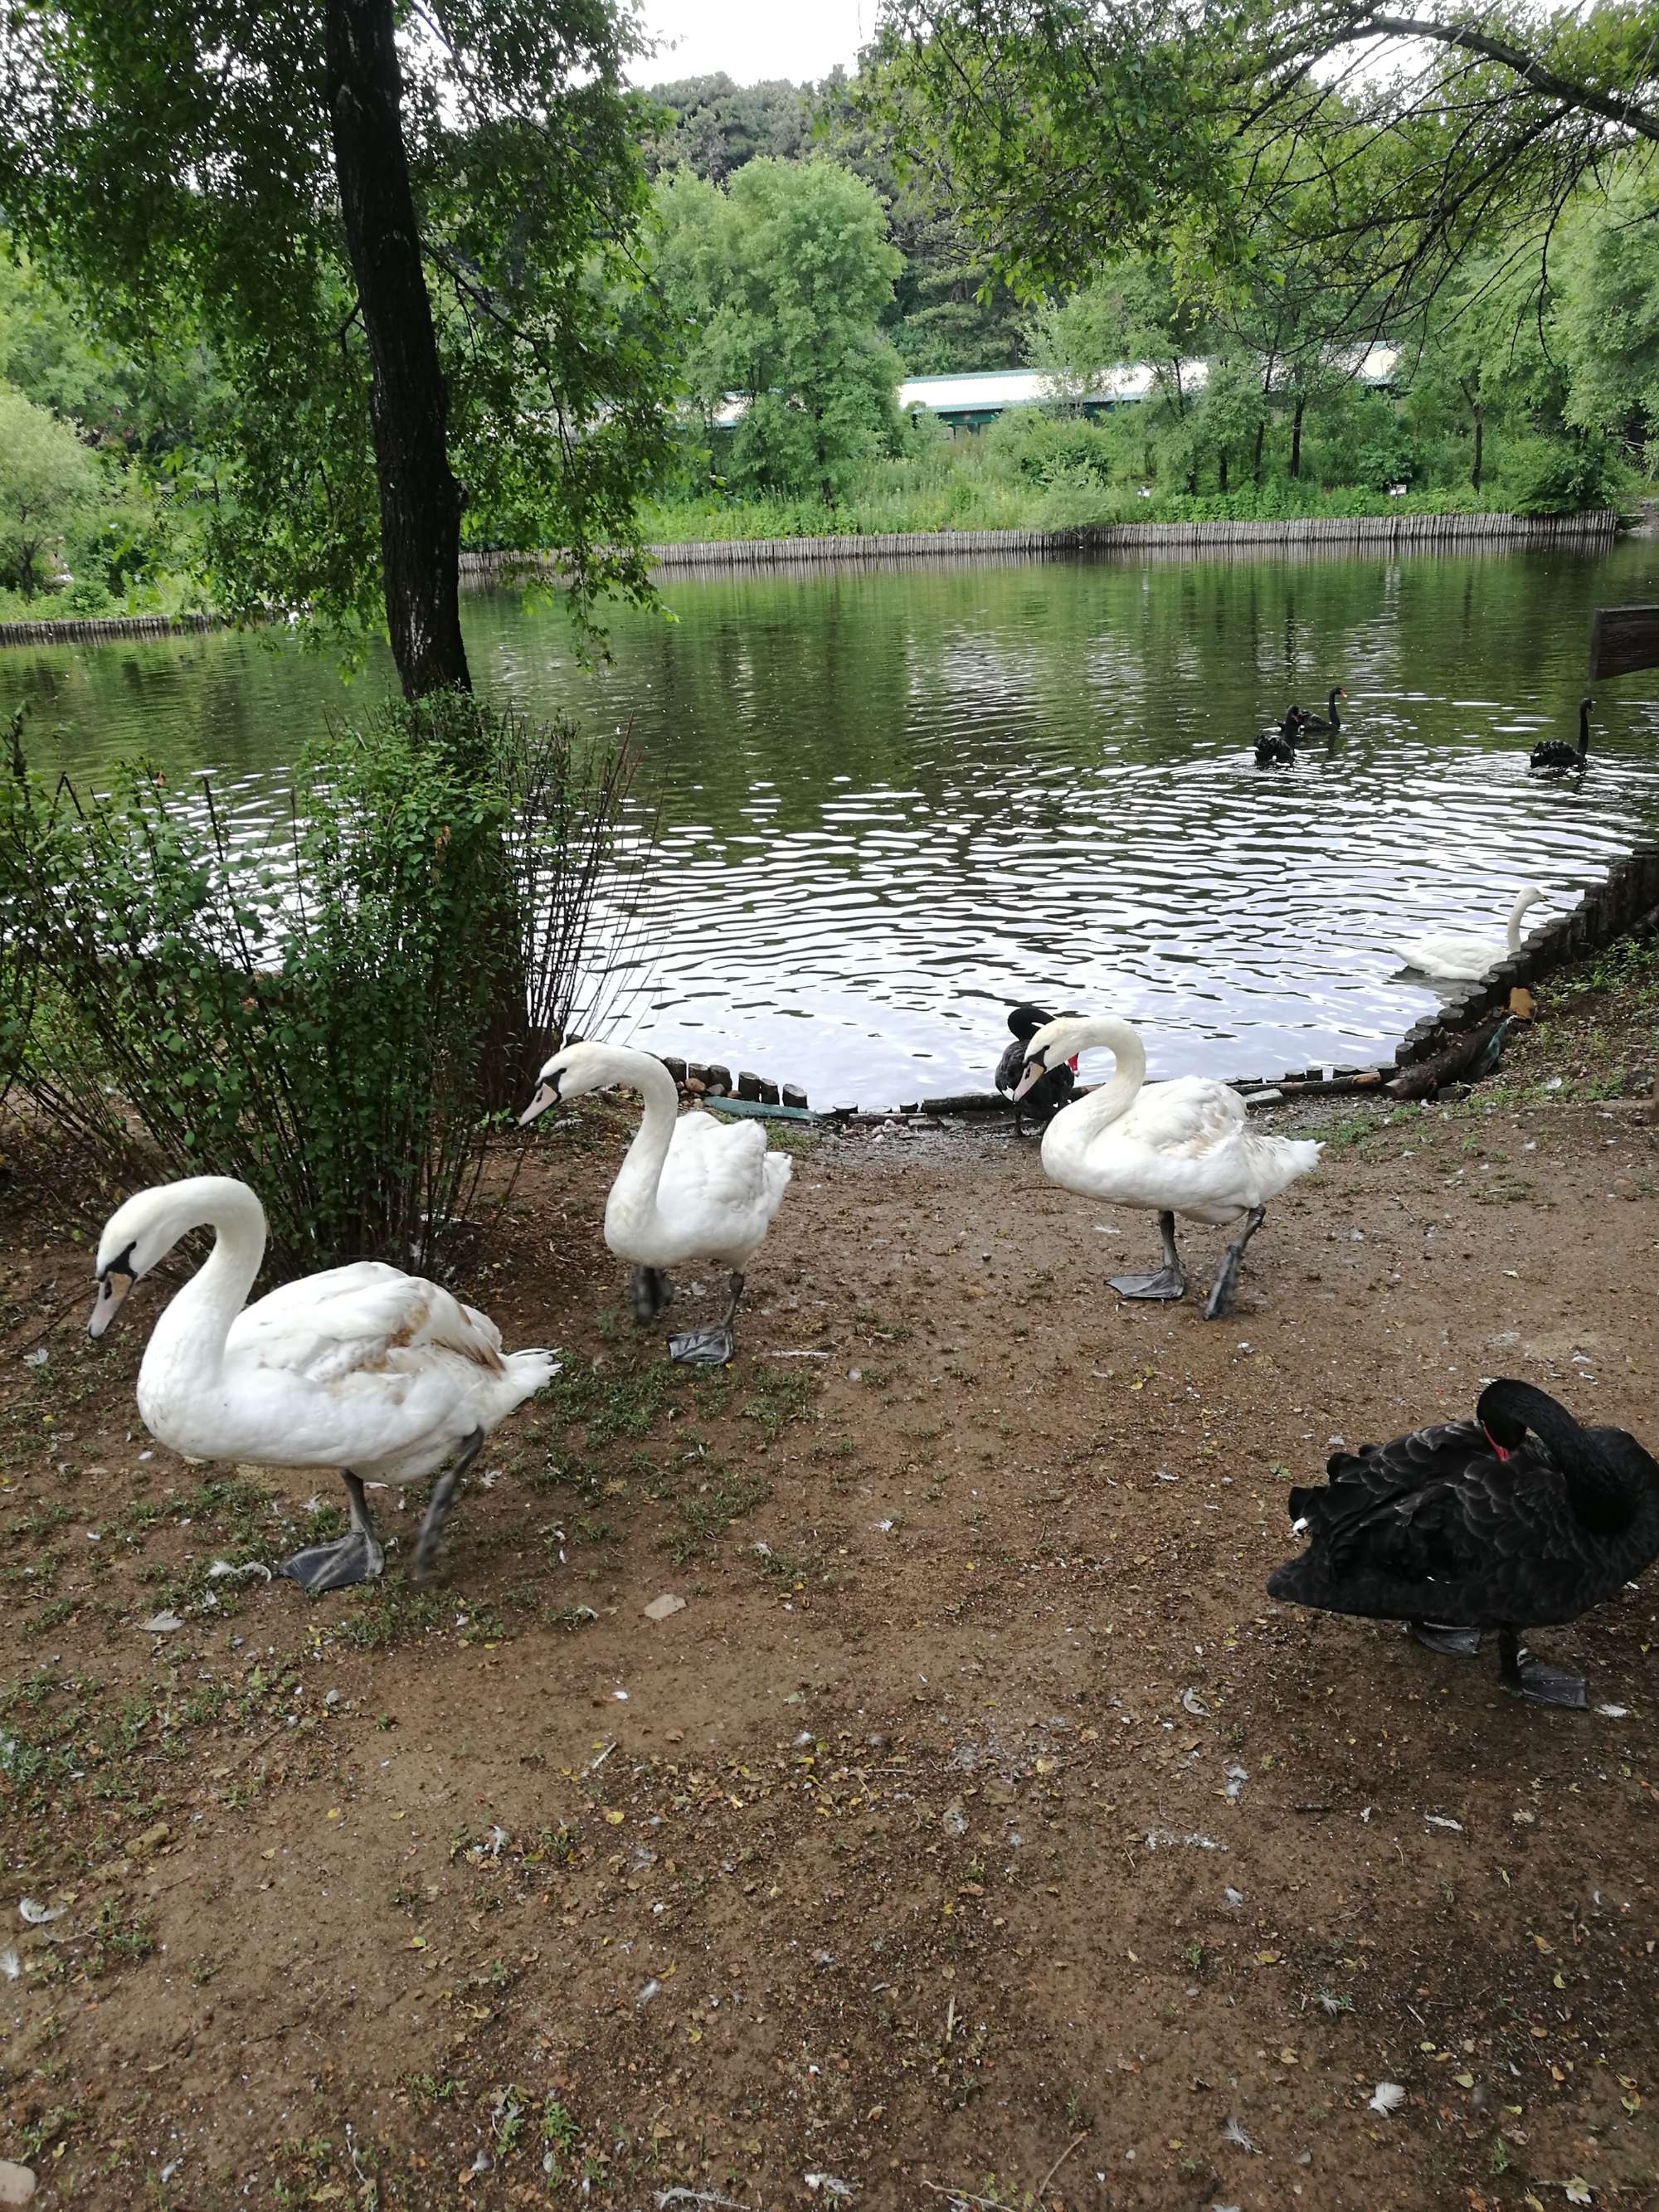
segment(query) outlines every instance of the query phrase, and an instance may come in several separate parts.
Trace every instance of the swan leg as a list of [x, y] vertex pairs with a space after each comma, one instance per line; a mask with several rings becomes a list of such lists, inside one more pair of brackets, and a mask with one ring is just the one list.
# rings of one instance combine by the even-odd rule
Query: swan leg
[[1477, 1628], [1458, 1626], [1413, 1620], [1407, 1624], [1408, 1632], [1413, 1640], [1425, 1648], [1443, 1655], [1464, 1657], [1478, 1656], [1481, 1642], [1481, 1632]]
[[1499, 1630], [1500, 1682], [1505, 1689], [1531, 1702], [1582, 1710], [1587, 1705], [1587, 1686], [1584, 1678], [1538, 1660], [1520, 1645], [1516, 1628], [1505, 1627]]
[[1247, 1245], [1265, 1218], [1265, 1208], [1257, 1206], [1247, 1213], [1244, 1228], [1228, 1247], [1220, 1268], [1204, 1309], [1204, 1317], [1207, 1320], [1226, 1317], [1231, 1310], [1240, 1264]]
[[672, 1301], [673, 1291], [671, 1280], [665, 1270], [650, 1267], [635, 1267], [630, 1274], [629, 1289], [635, 1321], [638, 1326], [648, 1326], [665, 1312]]
[[1163, 1244], [1164, 1265], [1157, 1273], [1139, 1276], [1116, 1276], [1109, 1279], [1109, 1285], [1127, 1299], [1172, 1300], [1183, 1297], [1187, 1284], [1176, 1243], [1174, 1213], [1161, 1211], [1158, 1218]]
[[341, 1470], [350, 1503], [351, 1531], [341, 1540], [304, 1548], [280, 1565], [276, 1573], [295, 1581], [310, 1595], [316, 1595], [379, 1577], [383, 1570], [385, 1555], [368, 1510], [362, 1480], [349, 1470]]
[[745, 1280], [743, 1273], [733, 1270], [729, 1276], [729, 1300], [726, 1315], [720, 1324], [670, 1337], [669, 1345], [670, 1358], [678, 1362], [697, 1364], [722, 1365], [730, 1361], [735, 1352], [734, 1317]]
[[459, 1455], [434, 1482], [416, 1544], [413, 1575], [416, 1583], [425, 1580], [435, 1554], [445, 1521], [461, 1480], [482, 1448], [485, 1432], [479, 1427], [465, 1442]]

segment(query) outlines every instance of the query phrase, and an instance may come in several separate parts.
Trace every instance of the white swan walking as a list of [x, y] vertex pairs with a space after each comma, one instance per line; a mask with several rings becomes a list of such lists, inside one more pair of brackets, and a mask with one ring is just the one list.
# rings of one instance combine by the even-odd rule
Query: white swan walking
[[641, 1095], [645, 1114], [607, 1199], [603, 1231], [609, 1249], [633, 1264], [632, 1292], [635, 1318], [643, 1326], [665, 1310], [673, 1295], [667, 1269], [685, 1261], [705, 1261], [724, 1265], [730, 1273], [730, 1302], [721, 1324], [670, 1338], [672, 1358], [720, 1365], [735, 1350], [733, 1322], [748, 1265], [763, 1241], [791, 1177], [792, 1161], [767, 1149], [764, 1129], [756, 1121], [724, 1122], [697, 1110], [680, 1115], [677, 1085], [659, 1058], [632, 1048], [583, 1042], [568, 1048], [545, 1063], [521, 1127], [556, 1103], [615, 1084], [628, 1085]]
[[1405, 943], [1399, 949], [1406, 966], [1432, 977], [1454, 980], [1479, 980], [1504, 958], [1516, 957], [1521, 947], [1520, 925], [1522, 915], [1534, 903], [1547, 902], [1547, 894], [1536, 886], [1524, 886], [1517, 895], [1508, 920], [1506, 941], [1454, 933], [1432, 934]]
[[1243, 1100], [1215, 1079], [1188, 1076], [1146, 1086], [1145, 1050], [1133, 1027], [1111, 1017], [1058, 1020], [1036, 1033], [1028, 1044], [1021, 1090], [1036, 1083], [1046, 1070], [1097, 1045], [1112, 1050], [1116, 1062], [1111, 1080], [1060, 1111], [1048, 1124], [1041, 1148], [1044, 1173], [1061, 1187], [1111, 1203], [1158, 1212], [1164, 1264], [1154, 1275], [1113, 1277], [1110, 1285], [1127, 1298], [1178, 1299], [1187, 1286], [1174, 1231], [1176, 1213], [1210, 1224], [1243, 1219], [1244, 1228], [1229, 1246], [1204, 1310], [1207, 1320], [1230, 1313], [1242, 1256], [1273, 1198], [1316, 1164], [1322, 1147], [1316, 1141], [1281, 1139], [1249, 1130]]
[[450, 1463], [434, 1486], [416, 1551], [416, 1579], [427, 1573], [456, 1489], [487, 1434], [558, 1371], [557, 1356], [539, 1348], [504, 1355], [495, 1325], [438, 1285], [377, 1261], [361, 1261], [288, 1283], [246, 1306], [266, 1244], [266, 1216], [254, 1191], [232, 1177], [199, 1176], [145, 1190], [125, 1201], [106, 1224], [96, 1259], [98, 1292], [88, 1333], [101, 1337], [132, 1288], [193, 1228], [216, 1231], [210, 1256], [167, 1305], [153, 1329], [140, 1366], [136, 1398], [147, 1429], [162, 1443], [191, 1457], [337, 1469], [349, 1495], [351, 1530], [345, 1538], [300, 1551], [279, 1570], [314, 1595], [380, 1575], [385, 1557], [364, 1498], [364, 1480], [411, 1481]]

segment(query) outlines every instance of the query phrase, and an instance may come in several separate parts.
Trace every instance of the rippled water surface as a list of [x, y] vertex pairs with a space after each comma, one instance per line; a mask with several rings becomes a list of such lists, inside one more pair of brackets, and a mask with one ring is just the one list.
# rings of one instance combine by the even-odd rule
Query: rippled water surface
[[[1116, 1012], [1146, 1025], [1153, 1073], [1275, 1073], [1311, 1063], [1370, 1060], [1435, 1001], [1398, 974], [1397, 942], [1435, 926], [1499, 934], [1516, 888], [1536, 881], [1565, 905], [1659, 820], [1659, 675], [1604, 686], [1583, 787], [1529, 782], [1525, 756], [1540, 730], [1573, 737], [1593, 606], [1659, 597], [1659, 544], [1636, 538], [1607, 552], [902, 565], [664, 579], [674, 622], [625, 611], [611, 618], [612, 663], [583, 671], [558, 611], [496, 592], [466, 602], [469, 647], [478, 686], [533, 710], [567, 709], [601, 732], [631, 726], [663, 825], [640, 955], [622, 981], [618, 1029], [649, 1043], [805, 1083], [815, 1101], [882, 1104], [986, 1083], [1014, 999]], [[252, 810], [271, 803], [305, 735], [385, 685], [384, 663], [351, 685], [291, 642], [210, 635], [5, 653], [6, 697], [33, 700], [33, 747], [40, 763], [94, 772], [121, 750], [145, 750], [175, 777], [209, 768]], [[1292, 698], [1312, 705], [1339, 681], [1350, 693], [1342, 733], [1290, 773], [1257, 770], [1250, 740]]]

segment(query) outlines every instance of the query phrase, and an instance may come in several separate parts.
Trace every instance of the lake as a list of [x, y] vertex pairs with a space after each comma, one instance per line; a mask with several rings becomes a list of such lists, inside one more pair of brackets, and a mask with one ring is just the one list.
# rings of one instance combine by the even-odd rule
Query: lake
[[[1436, 1000], [1399, 974], [1398, 942], [1434, 927], [1498, 935], [1517, 887], [1536, 882], [1562, 907], [1659, 823], [1659, 677], [1635, 675], [1602, 687], [1583, 787], [1528, 781], [1526, 753], [1541, 731], [1574, 738], [1593, 606], [1659, 597], [1659, 541], [1632, 537], [1607, 551], [1267, 553], [1215, 559], [962, 560], [661, 576], [673, 619], [617, 610], [608, 665], [583, 668], [559, 611], [491, 591], [464, 603], [477, 685], [532, 713], [565, 712], [597, 733], [632, 729], [642, 792], [660, 808], [660, 842], [636, 946], [615, 985], [612, 1035], [805, 1085], [814, 1102], [876, 1105], [988, 1084], [1013, 1000], [1117, 1013], [1145, 1027], [1152, 1073], [1273, 1074], [1316, 1063], [1374, 1060]], [[383, 656], [353, 684], [286, 635], [208, 635], [4, 651], [3, 700], [30, 700], [32, 757], [94, 781], [120, 751], [143, 751], [176, 781], [207, 769], [256, 813], [283, 791], [284, 765], [325, 717], [358, 711], [389, 682]], [[1252, 738], [1292, 700], [1319, 708], [1335, 683], [1347, 687], [1342, 732], [1290, 772], [1257, 769]]]

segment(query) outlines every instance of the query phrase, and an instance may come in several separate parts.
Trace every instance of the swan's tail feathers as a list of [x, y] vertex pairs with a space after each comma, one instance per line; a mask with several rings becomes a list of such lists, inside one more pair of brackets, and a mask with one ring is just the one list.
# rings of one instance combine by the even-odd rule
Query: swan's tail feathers
[[562, 1370], [562, 1354], [551, 1348], [530, 1347], [506, 1356], [504, 1364], [507, 1378], [514, 1394], [510, 1404], [516, 1407], [543, 1388]]
[[1283, 1139], [1271, 1136], [1256, 1138], [1251, 1151], [1260, 1179], [1257, 1203], [1264, 1204], [1318, 1165], [1323, 1145], [1318, 1140]]
[[764, 1162], [765, 1184], [769, 1202], [769, 1219], [781, 1203], [793, 1174], [793, 1160], [789, 1155], [775, 1152], [767, 1152]]

